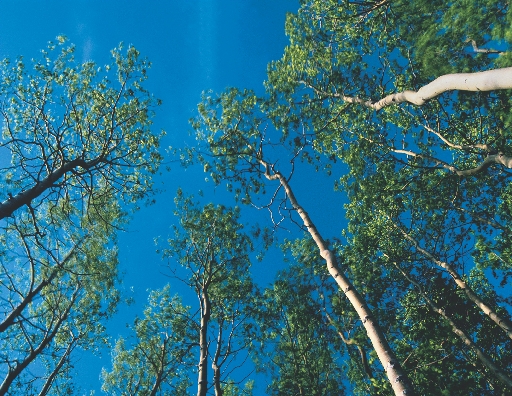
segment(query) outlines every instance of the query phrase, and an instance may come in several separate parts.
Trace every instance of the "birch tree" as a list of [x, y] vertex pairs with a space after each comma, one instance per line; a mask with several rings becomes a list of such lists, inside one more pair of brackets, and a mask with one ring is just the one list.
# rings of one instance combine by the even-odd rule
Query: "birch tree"
[[[205, 143], [197, 150], [199, 160], [204, 162], [205, 170], [210, 172], [216, 182], [227, 182], [230, 189], [246, 203], [254, 202], [255, 196], [259, 191], [265, 191], [264, 179], [275, 184], [275, 191], [268, 207], [274, 202], [278, 202], [278, 211], [290, 214], [295, 213], [298, 217], [299, 224], [310, 236], [317, 248], [319, 256], [325, 260], [327, 271], [347, 297], [362, 322], [395, 393], [413, 392], [413, 388], [394, 353], [375, 317], [370, 306], [338, 265], [337, 260], [325, 238], [322, 236], [306, 211], [297, 200], [292, 189], [289, 176], [285, 176], [278, 168], [275, 161], [266, 156], [267, 150], [272, 151], [272, 142], [268, 140], [265, 133], [268, 120], [259, 112], [258, 99], [249, 91], [240, 92], [234, 88], [214, 98], [206, 96], [199, 106], [200, 115], [193, 124], [196, 129], [198, 140]], [[300, 152], [290, 152], [289, 156], [293, 174], [294, 162]], [[278, 194], [281, 190], [284, 194], [284, 199], [279, 199]]]
[[[316, 154], [303, 157], [317, 159], [319, 168], [340, 159], [348, 168], [335, 187], [348, 194], [347, 214], [350, 224], [344, 235], [355, 252], [353, 268], [369, 286], [376, 265], [381, 265], [382, 276], [391, 277], [400, 284], [400, 273], [394, 273], [391, 264], [398, 262], [405, 273], [423, 275], [422, 288], [426, 287], [433, 274], [447, 280], [434, 285], [439, 289], [428, 292], [443, 294], [441, 289], [455, 287], [482, 313], [477, 326], [487, 327], [487, 320], [504, 334], [495, 338], [473, 333], [478, 342], [488, 346], [486, 353], [508, 348], [510, 333], [510, 299], [506, 289], [510, 274], [510, 154], [510, 99], [509, 4], [498, 1], [454, 2], [363, 2], [303, 2], [298, 14], [287, 17], [286, 29], [290, 42], [281, 59], [270, 64], [266, 86], [271, 100], [267, 110], [284, 135], [297, 149], [312, 147]], [[496, 377], [497, 371], [481, 369], [470, 349], [461, 345], [466, 357], [483, 375]], [[509, 362], [494, 354], [506, 376], [510, 371]], [[469, 319], [456, 325], [463, 329], [475, 326]], [[361, 266], [361, 257], [367, 257], [365, 266]], [[368, 296], [372, 294], [367, 285], [365, 289]], [[439, 312], [428, 304], [436, 316]], [[492, 385], [481, 383], [482, 389]]]

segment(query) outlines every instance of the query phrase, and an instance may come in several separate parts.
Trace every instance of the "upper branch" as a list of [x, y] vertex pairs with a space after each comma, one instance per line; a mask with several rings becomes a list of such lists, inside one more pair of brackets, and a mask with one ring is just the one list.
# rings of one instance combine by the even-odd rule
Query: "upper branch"
[[378, 111], [385, 107], [395, 104], [406, 102], [420, 106], [429, 100], [445, 92], [453, 90], [470, 91], [489, 91], [505, 89], [512, 89], [512, 67], [510, 67], [471, 73], [459, 73], [443, 75], [439, 77], [430, 83], [422, 87], [417, 91], [407, 90], [389, 95], [375, 102], [357, 97], [352, 97], [337, 93], [331, 94], [317, 89], [301, 80], [300, 82], [309, 87], [314, 89], [316, 93], [324, 96], [339, 98], [348, 103], [357, 103], [374, 110]]

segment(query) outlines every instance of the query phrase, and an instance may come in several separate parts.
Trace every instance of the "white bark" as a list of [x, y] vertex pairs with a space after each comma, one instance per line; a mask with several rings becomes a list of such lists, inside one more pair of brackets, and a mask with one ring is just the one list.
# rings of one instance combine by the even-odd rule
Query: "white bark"
[[319, 95], [339, 98], [348, 103], [357, 103], [369, 108], [378, 111], [385, 107], [395, 104], [406, 102], [420, 106], [429, 100], [445, 92], [453, 90], [470, 91], [489, 91], [507, 89], [512, 89], [512, 67], [508, 67], [472, 73], [459, 73], [443, 75], [416, 91], [409, 90], [389, 95], [375, 102], [357, 97], [346, 96], [338, 93], [330, 94], [317, 89], [304, 81], [300, 82], [313, 89]]
[[430, 83], [422, 87], [417, 91], [405, 91], [390, 95], [369, 106], [373, 108], [377, 111], [389, 105], [406, 102], [421, 106], [428, 100], [433, 98], [445, 92], [453, 90], [472, 91], [489, 91], [505, 89], [512, 89], [512, 67], [507, 68], [495, 69], [481, 72], [469, 73], [461, 73], [444, 75], [439, 77]]
[[413, 387], [406, 373], [402, 368], [392, 349], [388, 343], [384, 334], [374, 317], [371, 310], [363, 298], [338, 266], [336, 258], [332, 251], [328, 249], [327, 243], [322, 237], [306, 211], [299, 204], [287, 180], [280, 172], [273, 169], [270, 164], [261, 159], [261, 151], [258, 152], [258, 160], [265, 169], [265, 177], [270, 180], [278, 180], [281, 185], [284, 189], [288, 198], [294, 209], [301, 218], [304, 224], [315, 243], [319, 251], [320, 256], [326, 261], [328, 271], [350, 302], [356, 311], [364, 326], [368, 336], [381, 363], [384, 368], [395, 395], [411, 395], [415, 394]]

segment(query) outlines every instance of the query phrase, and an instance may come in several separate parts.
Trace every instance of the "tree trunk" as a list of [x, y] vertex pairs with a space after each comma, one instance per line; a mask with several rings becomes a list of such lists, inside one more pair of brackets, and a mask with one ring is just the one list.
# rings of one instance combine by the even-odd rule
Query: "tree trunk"
[[318, 247], [320, 254], [326, 261], [328, 271], [349, 300], [361, 319], [372, 344], [387, 375], [390, 383], [394, 391], [395, 395], [410, 395], [414, 394], [413, 387], [389, 345], [384, 334], [374, 319], [370, 310], [365, 301], [353, 286], [347, 277], [338, 268], [335, 256], [329, 249], [305, 210], [299, 205], [286, 179], [280, 172], [276, 171], [270, 172], [270, 165], [263, 161], [260, 156], [259, 161], [265, 168], [265, 176], [270, 180], [278, 180], [285, 191], [293, 207], [302, 219], [305, 226]]
[[[213, 382], [216, 396], [223, 396], [223, 391], [221, 387], [221, 369], [222, 361], [220, 365], [219, 362], [222, 344], [223, 328], [223, 321], [221, 318], [219, 321], [219, 328], [217, 340], [217, 345], [215, 353], [213, 358], [212, 367], [214, 376]], [[229, 344], [228, 349], [225, 354], [229, 354]]]
[[198, 368], [198, 389], [197, 396], [206, 396], [208, 382], [207, 377], [208, 341], [207, 337], [208, 333], [208, 327], [211, 311], [211, 306], [207, 290], [203, 290], [201, 298], [201, 312], [200, 335], [199, 346], [200, 344], [200, 354]]

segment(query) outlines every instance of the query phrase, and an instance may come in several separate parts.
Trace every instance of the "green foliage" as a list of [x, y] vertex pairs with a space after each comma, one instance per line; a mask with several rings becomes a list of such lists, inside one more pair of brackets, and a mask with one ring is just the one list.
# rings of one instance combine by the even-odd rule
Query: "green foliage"
[[[510, 283], [510, 168], [498, 163], [481, 166], [499, 155], [508, 159], [512, 154], [510, 91], [445, 93], [418, 107], [407, 103], [390, 105], [377, 112], [367, 106], [390, 94], [418, 89], [445, 73], [482, 71], [510, 65], [510, 4], [497, 0], [441, 2], [409, 1], [366, 2], [329, 0], [302, 2], [298, 13], [287, 15], [286, 32], [291, 40], [281, 59], [269, 63], [265, 98], [254, 98], [251, 92], [231, 89], [215, 98], [205, 97], [199, 107], [200, 116], [193, 123], [203, 154], [197, 157], [217, 184], [228, 180], [230, 189], [245, 202], [255, 202], [257, 194], [265, 190], [262, 176], [291, 162], [289, 181], [299, 158], [331, 172], [337, 159], [345, 164], [335, 188], [349, 197], [345, 207], [348, 224], [338, 250], [342, 267], [371, 308], [374, 315], [420, 394], [505, 394], [509, 391], [463, 341], [449, 321], [462, 331], [506, 373], [510, 373], [510, 338], [484, 313], [462, 288], [468, 288], [500, 315], [504, 322], [510, 321], [510, 292], [505, 287]], [[373, 378], [365, 376], [354, 348], [349, 348], [348, 374], [357, 394], [391, 394], [374, 353], [368, 354]], [[355, 314], [338, 299], [332, 310], [350, 322]], [[285, 218], [288, 209], [276, 191], [269, 200]], [[300, 314], [288, 321], [304, 329], [321, 329], [321, 324], [302, 323]], [[288, 391], [298, 384], [274, 381], [276, 393]], [[302, 296], [305, 278], [295, 279], [293, 291]], [[440, 306], [449, 319], [439, 314], [425, 301], [426, 296]], [[355, 331], [359, 346], [367, 347], [364, 333]], [[279, 302], [281, 283], [275, 283], [272, 298]], [[402, 274], [402, 270], [422, 288], [424, 295]], [[294, 371], [292, 358], [281, 378]], [[328, 333], [324, 330], [309, 336], [319, 340]], [[281, 336], [281, 331], [269, 330], [268, 339]], [[283, 301], [299, 304], [290, 292]], [[283, 305], [281, 311], [293, 315], [288, 305]], [[297, 350], [279, 350], [283, 357]], [[285, 341], [296, 347], [300, 342]]]
[[103, 383], [102, 390], [111, 395], [187, 395], [187, 388], [191, 385], [186, 373], [194, 366], [189, 352], [195, 343], [194, 331], [191, 325], [190, 314], [190, 308], [182, 305], [179, 296], [170, 296], [170, 287], [166, 285], [163, 289], [151, 292], [148, 301], [148, 305], [144, 312], [144, 317], [136, 320], [131, 328], [134, 333], [127, 341], [121, 338], [117, 341], [112, 353], [112, 370], [109, 372], [103, 368], [102, 375]]
[[112, 64], [99, 69], [92, 61], [80, 64], [74, 60], [74, 47], [67, 45], [65, 37], [59, 36], [56, 44], [50, 43], [41, 58], [26, 62], [21, 57], [13, 62], [4, 59], [0, 66], [0, 116], [2, 120], [0, 184], [0, 192], [4, 197], [0, 203], [0, 287], [2, 320], [0, 324], [0, 358], [1, 394], [67, 394], [80, 391], [73, 386], [75, 353], [80, 350], [96, 351], [108, 345], [103, 322], [114, 313], [121, 296], [116, 288], [119, 281], [115, 232], [126, 223], [128, 208], [136, 209], [136, 202], [152, 193], [151, 177], [157, 170], [161, 157], [158, 152], [159, 136], [151, 132], [151, 120], [156, 101], [143, 87], [149, 63], [132, 47], [112, 50]]
[[280, 272], [275, 282], [264, 291], [263, 302], [258, 314], [258, 321], [262, 334], [258, 339], [259, 345], [255, 354], [257, 366], [260, 370], [270, 375], [271, 381], [267, 388], [267, 394], [276, 395], [294, 395], [298, 394], [319, 395], [334, 395], [344, 394], [344, 382], [346, 378], [343, 372], [343, 349], [340, 345], [340, 340], [333, 327], [329, 325], [325, 313], [324, 294], [333, 292], [330, 288], [325, 286], [326, 278], [322, 263], [318, 259], [314, 252], [315, 247], [307, 239], [285, 244], [284, 251], [292, 250], [295, 257], [289, 269]]
[[[232, 379], [233, 373], [240, 363], [247, 360], [251, 340], [257, 332], [253, 317], [258, 310], [260, 296], [257, 288], [252, 281], [250, 271], [250, 255], [253, 250], [253, 241], [249, 235], [244, 232], [244, 226], [240, 222], [240, 208], [228, 208], [222, 205], [207, 204], [201, 207], [191, 196], [186, 196], [180, 189], [175, 197], [176, 209], [175, 214], [179, 220], [179, 226], [173, 226], [174, 235], [168, 239], [166, 248], [162, 250], [164, 256], [170, 259], [169, 269], [176, 278], [187, 285], [196, 294], [199, 304], [196, 311], [187, 318], [187, 325], [193, 333], [194, 344], [189, 352], [193, 353], [199, 363], [199, 374], [205, 371], [207, 384], [203, 384], [203, 391], [206, 395], [206, 387], [219, 387], [224, 394], [252, 394], [253, 382], [245, 378], [237, 383]], [[207, 374], [210, 361], [212, 369], [213, 378]]]

